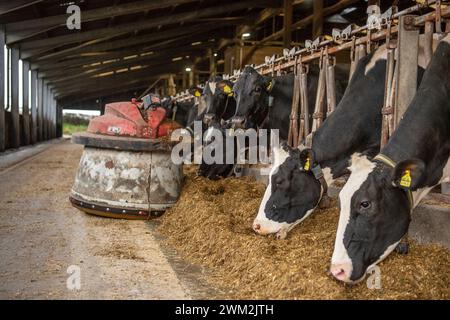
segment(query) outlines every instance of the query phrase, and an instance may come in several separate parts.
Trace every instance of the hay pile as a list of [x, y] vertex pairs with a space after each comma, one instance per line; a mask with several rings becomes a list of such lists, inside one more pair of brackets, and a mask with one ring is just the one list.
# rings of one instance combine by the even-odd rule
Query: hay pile
[[208, 280], [213, 286], [222, 289], [223, 298], [248, 299], [450, 299], [450, 251], [436, 245], [419, 245], [413, 242], [410, 247], [410, 253], [404, 256], [394, 253], [380, 264], [382, 289], [368, 289], [365, 281], [355, 286], [345, 285], [334, 280], [328, 273], [338, 219], [338, 210], [334, 208], [325, 210], [319, 210], [292, 231], [285, 240], [277, 240], [273, 237], [258, 236], [250, 229], [265, 189], [264, 185], [255, 182], [250, 178], [233, 178], [217, 181], [209, 181], [195, 176], [195, 170], [191, 166], [187, 170], [187, 177], [183, 192], [178, 204], [166, 213], [158, 230], [167, 237], [167, 241], [188, 261], [205, 266], [212, 274]]

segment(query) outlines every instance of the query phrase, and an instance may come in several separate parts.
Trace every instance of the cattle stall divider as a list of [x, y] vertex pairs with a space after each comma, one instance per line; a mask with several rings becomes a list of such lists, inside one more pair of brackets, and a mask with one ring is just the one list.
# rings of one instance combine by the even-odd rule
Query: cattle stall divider
[[[313, 41], [306, 39], [305, 48], [283, 49], [283, 56], [276, 56], [266, 57], [264, 63], [253, 67], [262, 75], [278, 76], [290, 72], [294, 72], [294, 88], [291, 112], [289, 118], [289, 125], [288, 144], [293, 147], [303, 144], [310, 148], [313, 135], [323, 123], [325, 116], [329, 116], [334, 110], [336, 106], [335, 68], [336, 62], [335, 54], [344, 50], [350, 50], [350, 81], [359, 60], [377, 48], [380, 42], [385, 41], [387, 49], [385, 92], [382, 109], [381, 147], [386, 144], [415, 94], [417, 85], [419, 35], [420, 27], [424, 26], [425, 34], [425, 56], [428, 64], [432, 55], [433, 32], [440, 33], [450, 32], [450, 4], [445, 4], [441, 1], [428, 0], [424, 3], [420, 3], [400, 11], [394, 6], [390, 8], [384, 13], [380, 15], [379, 10], [371, 11], [365, 26], [355, 28], [351, 25], [342, 30], [334, 29], [331, 36], [321, 36]], [[318, 60], [319, 70], [318, 86], [315, 101], [314, 113], [309, 115], [307, 90], [309, 63]], [[171, 97], [176, 101], [183, 101], [195, 98], [186, 91]], [[235, 70], [232, 75], [224, 75], [224, 78], [234, 81], [240, 76], [241, 70]], [[420, 15], [411, 15], [427, 8], [433, 11]], [[312, 128], [308, 127], [312, 116]], [[445, 32], [441, 27], [445, 22]], [[395, 56], [397, 52], [398, 58], [396, 62]]]

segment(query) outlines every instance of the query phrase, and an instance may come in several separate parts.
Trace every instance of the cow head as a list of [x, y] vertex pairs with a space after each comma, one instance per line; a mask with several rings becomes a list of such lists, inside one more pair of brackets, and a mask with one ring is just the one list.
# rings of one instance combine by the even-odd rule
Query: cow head
[[363, 279], [367, 270], [382, 260], [393, 251], [402, 238], [407, 232], [409, 226], [412, 204], [410, 191], [415, 190], [424, 176], [425, 166], [421, 160], [408, 160], [400, 162], [393, 167], [382, 162], [368, 160], [366, 156], [358, 155], [352, 155], [351, 174], [346, 184], [340, 193], [340, 215], [339, 222], [332, 259], [331, 272], [336, 279], [350, 283], [357, 282]]
[[237, 105], [235, 115], [232, 120], [233, 126], [235, 128], [241, 128], [246, 129], [252, 127], [250, 119], [259, 112], [267, 112], [269, 104], [269, 98], [273, 85], [273, 80], [258, 73], [253, 67], [246, 66], [236, 83], [234, 85], [233, 89]]
[[269, 183], [259, 209], [258, 214], [253, 223], [253, 228], [256, 233], [264, 235], [274, 233], [279, 238], [284, 238], [289, 230], [309, 216], [317, 206], [321, 198], [323, 191], [321, 184], [315, 177], [311, 170], [315, 162], [314, 157], [314, 152], [310, 149], [294, 149], [284, 145], [279, 149], [274, 149], [274, 163], [269, 178]]
[[228, 80], [218, 80], [221, 78], [213, 80], [208, 81], [204, 91], [206, 106], [206, 113], [204, 118], [205, 124], [211, 125], [213, 121], [219, 121], [229, 105], [230, 101], [234, 99], [232, 90], [233, 86], [232, 82]]

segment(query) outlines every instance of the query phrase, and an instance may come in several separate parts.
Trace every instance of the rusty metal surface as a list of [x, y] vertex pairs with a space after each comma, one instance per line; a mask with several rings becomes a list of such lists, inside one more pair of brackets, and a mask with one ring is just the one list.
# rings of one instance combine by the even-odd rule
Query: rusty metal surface
[[133, 152], [85, 147], [71, 192], [71, 197], [86, 204], [107, 208], [140, 211], [162, 211], [172, 206], [177, 200], [181, 191], [182, 175], [182, 166], [173, 164], [170, 158], [171, 153], [159, 151], [149, 152]]
[[170, 151], [173, 143], [168, 139], [164, 138], [150, 139], [137, 138], [114, 136], [101, 135], [85, 132], [80, 132], [72, 135], [72, 143], [81, 144], [86, 146], [107, 149], [131, 151]]

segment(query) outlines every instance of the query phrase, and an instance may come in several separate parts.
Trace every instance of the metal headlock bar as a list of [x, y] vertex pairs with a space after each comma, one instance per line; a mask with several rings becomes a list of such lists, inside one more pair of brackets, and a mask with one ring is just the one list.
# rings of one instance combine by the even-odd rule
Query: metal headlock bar
[[[405, 62], [396, 64], [394, 57], [396, 48], [391, 46], [392, 36], [397, 35], [402, 27], [403, 39], [398, 39], [399, 46], [407, 46], [406, 43], [418, 35], [417, 27], [425, 25], [425, 32], [429, 45], [425, 50], [428, 62], [431, 58], [432, 52], [432, 38], [433, 28], [438, 33], [443, 33], [441, 26], [444, 19], [450, 17], [450, 5], [444, 5], [442, 0], [430, 0], [415, 5], [396, 13], [396, 7], [392, 7], [381, 15], [379, 8], [368, 8], [369, 17], [365, 26], [355, 28], [351, 25], [342, 30], [334, 29], [331, 36], [319, 37], [313, 41], [305, 40], [305, 48], [283, 49], [283, 55], [278, 57], [274, 55], [266, 58], [264, 63], [253, 67], [261, 74], [274, 76], [293, 71], [295, 76], [294, 93], [290, 118], [288, 144], [295, 147], [302, 143], [310, 147], [312, 143], [312, 135], [321, 125], [326, 115], [334, 111], [336, 104], [334, 70], [336, 59], [332, 55], [344, 50], [350, 50], [351, 67], [349, 72], [351, 77], [359, 60], [372, 50], [372, 44], [386, 39], [388, 52], [385, 97], [382, 111], [383, 115], [382, 137], [381, 145], [385, 144], [394, 130], [396, 124], [415, 88], [416, 77], [411, 77], [406, 66], [412, 62], [414, 54], [417, 63], [417, 53], [413, 50], [409, 53], [404, 49], [399, 57]], [[319, 76], [312, 127], [310, 129], [307, 88], [308, 63], [319, 59]], [[187, 90], [171, 98], [176, 101], [187, 101], [195, 98]], [[430, 8], [434, 4], [434, 11], [420, 16], [411, 16], [410, 14], [426, 8]], [[236, 81], [240, 75], [241, 70], [235, 70], [232, 75], [224, 75], [225, 79]], [[450, 18], [446, 23], [447, 33], [450, 25]], [[406, 77], [398, 77], [399, 73], [410, 75]], [[400, 80], [408, 83], [396, 84]]]

